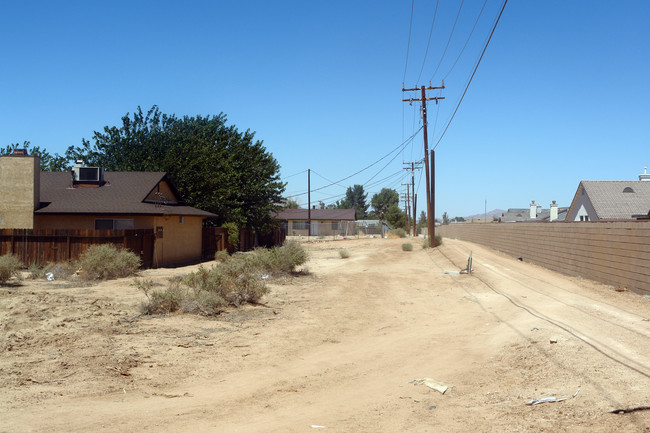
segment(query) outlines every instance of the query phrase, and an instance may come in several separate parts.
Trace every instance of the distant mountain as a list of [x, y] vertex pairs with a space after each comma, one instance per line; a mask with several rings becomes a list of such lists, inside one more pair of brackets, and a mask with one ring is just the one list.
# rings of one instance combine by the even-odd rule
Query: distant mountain
[[[497, 217], [495, 218], [499, 218], [507, 211], [500, 209], [495, 209], [488, 212], [487, 213], [487, 218], [490, 219]], [[479, 213], [481, 214], [477, 214], [469, 216], [463, 217], [467, 220], [472, 219], [481, 219], [485, 218], [486, 214], [484, 213]]]

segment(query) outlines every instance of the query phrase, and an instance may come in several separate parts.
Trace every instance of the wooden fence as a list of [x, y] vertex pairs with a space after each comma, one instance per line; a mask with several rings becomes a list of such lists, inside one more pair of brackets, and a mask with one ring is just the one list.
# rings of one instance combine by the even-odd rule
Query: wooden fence
[[155, 235], [153, 230], [57, 230], [51, 229], [41, 230], [19, 229], [0, 229], [0, 255], [11, 253], [15, 255], [27, 266], [32, 264], [43, 265], [49, 263], [60, 262], [77, 259], [92, 245], [109, 243], [122, 246], [132, 251], [141, 258], [143, 267], [151, 267], [153, 262], [153, 255]]
[[625, 287], [643, 294], [650, 294], [650, 221], [620, 222], [598, 222], [521, 223], [453, 224], [437, 227], [436, 234], [480, 244], [567, 275], [579, 276], [619, 287]]
[[202, 234], [202, 260], [212, 260], [216, 252], [224, 250], [231, 252], [236, 250], [241, 251], [247, 251], [251, 250], [257, 246], [264, 247], [271, 247], [283, 244], [286, 238], [286, 231], [282, 228], [278, 228], [267, 234], [263, 235], [257, 234], [257, 239], [254, 231], [249, 228], [241, 228], [239, 231], [239, 244], [236, 246], [229, 243], [227, 229], [219, 227], [204, 227]]

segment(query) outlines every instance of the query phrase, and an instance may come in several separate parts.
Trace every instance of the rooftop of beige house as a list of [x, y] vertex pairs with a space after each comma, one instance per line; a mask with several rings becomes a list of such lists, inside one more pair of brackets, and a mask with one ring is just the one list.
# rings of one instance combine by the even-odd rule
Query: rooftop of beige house
[[[35, 214], [107, 214], [172, 215], [212, 217], [217, 215], [178, 202], [179, 195], [165, 172], [103, 172], [103, 183], [90, 187], [79, 185], [74, 185], [69, 172], [40, 172], [40, 205]], [[168, 194], [156, 193], [156, 190], [163, 181], [168, 188]]]

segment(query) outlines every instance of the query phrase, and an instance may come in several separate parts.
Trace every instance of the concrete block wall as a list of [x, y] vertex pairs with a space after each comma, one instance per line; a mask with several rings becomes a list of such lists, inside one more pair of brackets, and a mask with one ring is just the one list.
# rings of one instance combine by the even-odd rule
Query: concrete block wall
[[650, 221], [618, 222], [599, 222], [544, 223], [454, 224], [437, 227], [436, 234], [450, 238], [455, 238], [483, 245], [555, 271], [571, 276], [579, 276], [619, 287], [624, 287], [642, 294], [650, 294]]

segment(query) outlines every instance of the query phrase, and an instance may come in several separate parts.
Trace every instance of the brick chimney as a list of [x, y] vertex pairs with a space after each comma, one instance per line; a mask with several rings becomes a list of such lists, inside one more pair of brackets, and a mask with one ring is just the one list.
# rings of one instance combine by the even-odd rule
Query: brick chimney
[[34, 217], [34, 211], [40, 206], [40, 156], [28, 156], [26, 149], [15, 149], [12, 155], [0, 156], [0, 228], [7, 229], [33, 229]]

